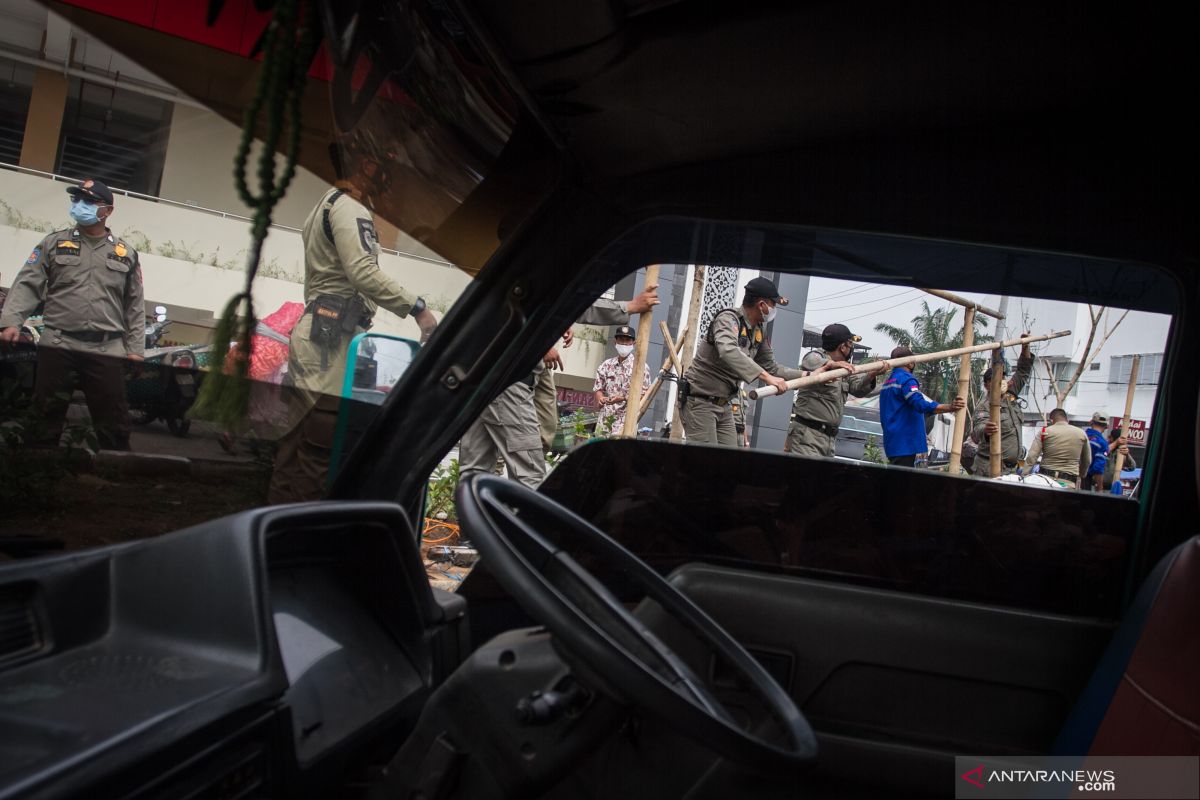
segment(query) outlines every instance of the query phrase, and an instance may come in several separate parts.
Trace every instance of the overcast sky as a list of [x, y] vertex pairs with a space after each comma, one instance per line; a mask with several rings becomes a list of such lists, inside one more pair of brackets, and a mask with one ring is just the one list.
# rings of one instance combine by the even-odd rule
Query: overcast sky
[[[847, 325], [853, 333], [861, 336], [865, 345], [873, 352], [888, 352], [895, 345], [885, 334], [875, 332], [875, 325], [882, 322], [911, 330], [911, 320], [922, 312], [922, 301], [928, 301], [932, 309], [950, 306], [949, 302], [929, 295], [918, 289], [816, 277], [810, 280], [805, 325], [819, 328], [837, 322]], [[999, 303], [998, 296], [963, 292], [958, 294], [994, 309]]]

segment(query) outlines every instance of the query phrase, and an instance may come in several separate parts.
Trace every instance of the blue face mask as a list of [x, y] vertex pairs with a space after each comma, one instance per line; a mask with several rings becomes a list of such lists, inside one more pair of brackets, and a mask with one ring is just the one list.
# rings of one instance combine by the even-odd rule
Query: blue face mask
[[94, 225], [100, 222], [98, 215], [98, 206], [80, 199], [75, 201], [70, 207], [70, 215], [73, 220], [82, 225]]

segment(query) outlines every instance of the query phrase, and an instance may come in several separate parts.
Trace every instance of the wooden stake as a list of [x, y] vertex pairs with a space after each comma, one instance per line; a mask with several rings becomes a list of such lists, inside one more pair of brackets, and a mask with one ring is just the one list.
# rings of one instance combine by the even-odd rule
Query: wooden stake
[[1002, 390], [1004, 379], [1000, 350], [998, 347], [993, 355], [991, 384], [989, 390], [990, 421], [997, 426], [996, 432], [989, 437], [990, 451], [990, 468], [989, 473], [992, 478], [1000, 477], [1002, 470], [1002, 434], [1000, 417]]
[[[636, 436], [638, 421], [638, 413], [628, 414], [629, 408], [640, 408], [642, 390], [644, 382], [643, 374], [652, 325], [653, 309], [639, 315], [637, 340], [635, 345], [633, 371], [628, 395], [626, 399], [626, 412], [622, 435], [628, 437]], [[660, 266], [654, 263], [646, 268], [644, 285], [647, 289], [658, 286]]]
[[970, 300], [946, 291], [926, 288], [920, 290], [929, 294], [951, 302], [969, 309], [975, 310], [986, 315], [1000, 320], [1004, 319], [1004, 315], [998, 311], [990, 309]]
[[[672, 364], [672, 360], [669, 358], [664, 360], [659, 373], [651, 387], [644, 398], [638, 412], [638, 417], [639, 421], [649, 409], [656, 395], [663, 384], [663, 378], [668, 369]], [[677, 343], [677, 347], [676, 358], [678, 358], [683, 345]], [[681, 340], [686, 337], [687, 329], [684, 329], [681, 333]]]
[[[1127, 394], [1122, 424], [1123, 428], [1122, 433], [1127, 439], [1130, 429], [1130, 423], [1140, 363], [1140, 355], [1133, 355], [1131, 374], [1127, 390]], [[1120, 474], [1124, 461], [1124, 455], [1118, 451], [1114, 465], [1114, 482], [1120, 481]]]
[[[939, 360], [959, 356], [965, 353], [977, 353], [1068, 336], [1072, 331], [1066, 330], [1043, 335], [1020, 337], [998, 342], [987, 343], [949, 350], [873, 362], [861, 365], [854, 371], [855, 375], [872, 374], [891, 367], [909, 366], [913, 364]], [[834, 369], [823, 372], [807, 374], [799, 378], [786, 381], [788, 391], [812, 385], [834, 381], [852, 373], [844, 369]], [[763, 386], [749, 392], [750, 398], [755, 400], [776, 395], [778, 391], [772, 386]]]
[[[681, 344], [682, 356], [681, 362], [682, 370], [678, 375], [681, 380], [692, 362], [695, 349], [695, 340], [699, 330], [699, 318], [702, 305], [705, 285], [706, 267], [702, 265], [695, 265], [685, 333]], [[681, 441], [684, 434], [678, 406], [673, 410], [671, 430], [669, 440], [674, 441]]]
[[667, 346], [668, 358], [675, 370], [677, 375], [682, 376], [683, 369], [676, 353], [678, 348], [676, 343], [672, 338], [666, 321], [660, 321], [659, 326], [664, 342]]
[[[965, 407], [955, 412], [951, 448], [951, 453], [948, 469], [949, 475], [958, 475], [961, 467], [962, 446], [966, 429], [967, 408]], [[969, 353], [965, 353], [960, 356], [960, 367], [957, 386], [957, 396], [965, 399], [969, 397], [971, 372], [971, 357]], [[974, 345], [974, 329], [976, 309], [972, 307], [967, 307], [964, 314], [963, 347], [970, 347]]]

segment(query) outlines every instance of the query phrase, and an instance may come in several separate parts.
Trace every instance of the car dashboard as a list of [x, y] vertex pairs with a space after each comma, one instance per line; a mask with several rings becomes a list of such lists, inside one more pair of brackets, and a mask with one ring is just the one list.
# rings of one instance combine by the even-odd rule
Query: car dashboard
[[466, 645], [465, 600], [429, 590], [408, 524], [398, 506], [378, 503], [316, 503], [248, 512], [156, 539], [90, 553], [11, 564], [0, 570], [0, 798], [95, 796], [129, 798], [318, 796], [345, 782], [367, 753], [385, 760], [411, 729], [431, 689], [456, 663]]

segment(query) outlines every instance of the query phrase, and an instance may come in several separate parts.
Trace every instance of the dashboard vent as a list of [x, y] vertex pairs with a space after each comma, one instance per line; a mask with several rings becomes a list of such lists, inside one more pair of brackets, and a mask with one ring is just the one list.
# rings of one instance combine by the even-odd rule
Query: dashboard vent
[[17, 584], [9, 586], [0, 586], [0, 666], [42, 649], [43, 641], [33, 606], [35, 587], [31, 584]]

